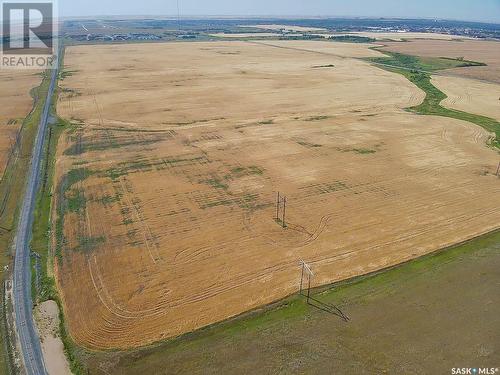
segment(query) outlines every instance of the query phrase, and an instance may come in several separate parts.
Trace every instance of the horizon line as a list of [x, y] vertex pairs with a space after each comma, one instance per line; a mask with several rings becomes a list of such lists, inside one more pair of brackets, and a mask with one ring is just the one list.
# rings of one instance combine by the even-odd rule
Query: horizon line
[[[270, 14], [266, 15], [246, 15], [230, 14], [232, 15], [216, 14], [211, 15], [203, 14], [189, 14], [180, 16], [181, 19], [202, 19], [206, 18], [219, 19], [270, 19], [297, 20], [320, 19], [345, 19], [392, 20], [423, 20], [446, 21], [452, 21], [478, 23], [500, 25], [500, 20], [488, 20], [466, 19], [435, 17], [419, 17], [397, 16], [373, 16], [339, 15], [274, 15]], [[112, 17], [135, 18], [139, 17], [158, 18], [171, 18], [176, 20], [180, 17], [175, 14], [97, 14], [95, 15], [71, 15], [59, 16], [59, 19], [86, 18], [92, 17], [101, 18]]]

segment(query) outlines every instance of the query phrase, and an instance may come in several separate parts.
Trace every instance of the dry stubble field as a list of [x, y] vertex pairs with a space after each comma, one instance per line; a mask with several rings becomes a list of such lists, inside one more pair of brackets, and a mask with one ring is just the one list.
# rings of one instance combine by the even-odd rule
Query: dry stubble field
[[30, 94], [31, 89], [38, 85], [41, 79], [34, 70], [1, 70], [0, 73], [0, 176], [3, 175], [12, 148], [16, 141], [18, 133], [25, 117], [27, 116], [33, 105], [33, 100]]
[[445, 76], [433, 76], [432, 83], [440, 90], [448, 96], [441, 104], [445, 107], [490, 117], [500, 121], [500, 84], [486, 82], [468, 78]]
[[[499, 154], [485, 146], [490, 134], [473, 124], [446, 118], [413, 115], [401, 109], [420, 103], [425, 94], [404, 78], [351, 58], [378, 54], [366, 46], [320, 42], [282, 42], [270, 43], [220, 42], [68, 47], [65, 62], [73, 74], [61, 83], [71, 91], [59, 98], [58, 113], [76, 123], [59, 144], [57, 205], [64, 214], [62, 259], [58, 264], [58, 282], [71, 335], [79, 344], [92, 349], [131, 348], [175, 336], [227, 318], [298, 291], [300, 276], [299, 259], [309, 262], [315, 273], [313, 285], [325, 284], [393, 265], [498, 227], [500, 212], [493, 203], [500, 199], [500, 182], [494, 175]], [[288, 197], [286, 230], [275, 223], [275, 195], [278, 190]]]

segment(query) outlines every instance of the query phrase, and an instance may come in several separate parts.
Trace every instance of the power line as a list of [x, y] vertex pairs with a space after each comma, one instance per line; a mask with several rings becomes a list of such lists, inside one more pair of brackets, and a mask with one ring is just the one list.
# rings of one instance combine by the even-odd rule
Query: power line
[[311, 284], [311, 280], [314, 275], [313, 271], [312, 271], [310, 266], [305, 262], [302, 260], [300, 260], [301, 270], [300, 292], [300, 295], [304, 294], [303, 293], [303, 280], [306, 272], [308, 278], [307, 293], [307, 303], [309, 304], [310, 300]]
[[[277, 192], [276, 213], [276, 221], [281, 224], [283, 228], [286, 228], [286, 209], [287, 197], [280, 194], [280, 192]], [[281, 218], [280, 216], [280, 211], [282, 216]]]

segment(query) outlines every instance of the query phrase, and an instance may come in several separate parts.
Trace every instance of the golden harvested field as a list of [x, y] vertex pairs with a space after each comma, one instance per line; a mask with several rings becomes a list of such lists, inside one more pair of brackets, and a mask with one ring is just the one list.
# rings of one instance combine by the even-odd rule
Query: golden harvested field
[[447, 70], [454, 75], [500, 83], [500, 42], [494, 41], [467, 40], [461, 41], [425, 40], [413, 40], [408, 42], [385, 42], [386, 50], [407, 54], [430, 57], [444, 57], [453, 58], [462, 57], [465, 59], [484, 63], [488, 66], [467, 67], [467, 69], [459, 68]]
[[471, 113], [487, 116], [500, 121], [500, 85], [466, 78], [443, 76], [432, 76], [432, 83], [449, 97], [440, 104], [448, 108], [455, 109]]
[[[68, 47], [65, 60], [68, 69], [78, 72], [61, 83], [80, 94], [60, 97], [58, 114], [81, 124], [59, 144], [57, 204], [64, 211], [64, 244], [57, 274], [70, 332], [77, 343], [93, 349], [132, 348], [182, 334], [268, 303], [299, 290], [301, 258], [310, 264], [316, 274], [312, 284], [317, 286], [390, 266], [499, 227], [500, 212], [494, 203], [500, 199], [500, 181], [494, 176], [499, 154], [485, 146], [489, 135], [481, 128], [459, 120], [413, 115], [401, 109], [421, 102], [425, 94], [403, 77], [344, 56], [361, 55], [359, 45], [329, 43], [331, 51], [322, 42], [283, 42], [273, 46], [260, 43], [217, 42]], [[275, 221], [276, 191], [288, 196], [286, 230]]]
[[[338, 42], [322, 41], [292, 41], [259, 41], [253, 43], [280, 48], [287, 49], [291, 51], [306, 52], [313, 52], [317, 54], [339, 59], [356, 58], [379, 57], [383, 55], [371, 48], [377, 45], [364, 43], [354, 43], [356, 44]], [[350, 59], [349, 61], [354, 64], [354, 60]]]
[[12, 148], [16, 141], [16, 138], [24, 119], [32, 108], [33, 102], [32, 98], [30, 94], [31, 89], [38, 85], [41, 79], [33, 70], [0, 70], [0, 176], [2, 176]]

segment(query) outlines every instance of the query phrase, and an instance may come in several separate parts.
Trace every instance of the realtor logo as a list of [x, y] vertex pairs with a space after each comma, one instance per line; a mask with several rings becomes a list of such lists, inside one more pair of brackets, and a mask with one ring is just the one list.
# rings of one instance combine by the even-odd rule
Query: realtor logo
[[36, 2], [2, 1], [2, 14], [1, 18], [2, 22], [2, 35], [0, 68], [6, 68], [29, 69], [40, 69], [55, 68], [57, 65], [57, 45], [58, 37], [57, 32], [58, 26], [56, 14], [56, 4], [52, 1], [45, 0]]

